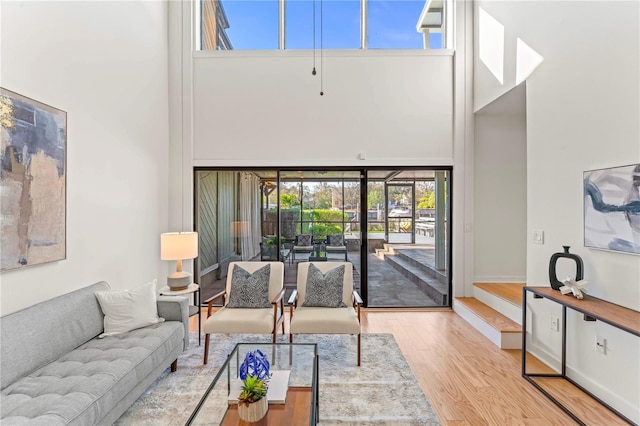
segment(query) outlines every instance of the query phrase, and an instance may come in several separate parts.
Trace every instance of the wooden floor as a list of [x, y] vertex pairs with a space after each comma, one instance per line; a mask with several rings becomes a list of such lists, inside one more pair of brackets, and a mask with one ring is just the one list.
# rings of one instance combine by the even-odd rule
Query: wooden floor
[[[418, 379], [421, 386], [444, 425], [576, 425], [574, 421], [521, 377], [521, 358], [519, 350], [502, 350], [493, 344], [454, 312], [448, 310], [423, 312], [391, 311], [377, 311], [369, 310], [362, 313], [362, 328], [364, 333], [392, 333]], [[576, 389], [558, 379], [553, 379], [550, 385], [559, 388], [577, 409], [576, 413], [589, 425], [604, 425], [625, 424], [620, 419]], [[534, 360], [528, 361], [531, 371], [541, 372], [547, 370], [543, 365], [536, 366]], [[191, 330], [197, 331], [197, 317], [191, 317]]]

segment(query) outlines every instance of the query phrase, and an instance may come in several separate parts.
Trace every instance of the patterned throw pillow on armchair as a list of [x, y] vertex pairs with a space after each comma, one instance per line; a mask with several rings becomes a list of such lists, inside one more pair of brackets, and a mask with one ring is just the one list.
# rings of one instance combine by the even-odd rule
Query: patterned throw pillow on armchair
[[329, 235], [328, 238], [328, 245], [331, 246], [343, 246], [344, 244], [344, 235], [342, 234], [335, 234], [333, 235]]
[[312, 235], [310, 234], [301, 234], [297, 236], [297, 245], [300, 246], [311, 246], [312, 244]]

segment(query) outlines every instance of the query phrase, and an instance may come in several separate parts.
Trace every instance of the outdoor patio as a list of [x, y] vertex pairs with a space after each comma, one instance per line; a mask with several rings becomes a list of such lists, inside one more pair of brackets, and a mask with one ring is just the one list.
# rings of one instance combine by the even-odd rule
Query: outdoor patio
[[[434, 253], [433, 238], [421, 235], [416, 235], [416, 244], [407, 244], [410, 240], [410, 234], [400, 233], [394, 235], [390, 234], [389, 239], [398, 243], [387, 244], [387, 247], [394, 247], [404, 252], [411, 251], [403, 256], [412, 258], [414, 264], [427, 267], [416, 268], [410, 265], [403, 266], [399, 260], [389, 259], [385, 260], [384, 256], [395, 257], [394, 253], [377, 254], [371, 251], [368, 255], [368, 302], [369, 307], [432, 307], [443, 306], [442, 297], [438, 300], [439, 293], [432, 297], [425, 290], [425, 281], [434, 287], [441, 288], [440, 292], [448, 293], [448, 286], [446, 280], [439, 272], [433, 272], [434, 266]], [[297, 254], [295, 262], [288, 258], [285, 262], [285, 270], [284, 283], [287, 290], [286, 299], [296, 286], [297, 268], [297, 263], [307, 261], [309, 254]], [[224, 288], [227, 279], [215, 280], [210, 277], [204, 276], [202, 282], [202, 299], [205, 300]], [[354, 268], [354, 284], [360, 292], [361, 273], [360, 256], [359, 250], [350, 247], [348, 254], [348, 261], [352, 263]], [[384, 234], [369, 234], [369, 240], [384, 239]], [[343, 261], [343, 255], [335, 255], [328, 260]], [[391, 261], [396, 263], [395, 268]], [[445, 294], [445, 299], [449, 296]], [[405, 243], [400, 242], [404, 239]]]

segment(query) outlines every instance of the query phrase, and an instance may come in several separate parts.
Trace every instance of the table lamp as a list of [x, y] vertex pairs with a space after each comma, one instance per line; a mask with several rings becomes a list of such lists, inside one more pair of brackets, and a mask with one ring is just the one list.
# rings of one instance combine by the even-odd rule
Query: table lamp
[[198, 257], [198, 236], [197, 232], [172, 232], [161, 234], [161, 260], [177, 260], [176, 272], [171, 273], [167, 278], [167, 284], [172, 291], [185, 290], [193, 280], [191, 274], [182, 270], [182, 259], [192, 259]]

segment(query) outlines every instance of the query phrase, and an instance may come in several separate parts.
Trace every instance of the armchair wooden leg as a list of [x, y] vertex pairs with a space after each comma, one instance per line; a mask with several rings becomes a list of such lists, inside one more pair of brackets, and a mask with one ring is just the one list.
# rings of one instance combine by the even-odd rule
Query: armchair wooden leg
[[173, 361], [171, 365], [171, 372], [173, 372], [177, 371], [177, 359]]
[[357, 337], [357, 366], [360, 366], [361, 364], [361, 334], [358, 334]]
[[209, 344], [210, 338], [210, 334], [205, 334], [205, 338], [204, 357], [204, 362], [202, 362], [206, 365], [208, 361]]

